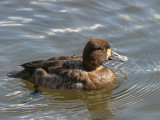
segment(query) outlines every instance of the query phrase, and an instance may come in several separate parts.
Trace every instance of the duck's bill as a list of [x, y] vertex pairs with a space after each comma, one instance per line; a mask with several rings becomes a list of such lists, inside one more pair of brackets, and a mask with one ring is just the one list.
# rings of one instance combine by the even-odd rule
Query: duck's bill
[[128, 58], [125, 56], [119, 54], [113, 51], [112, 52], [112, 53], [110, 57], [109, 58], [109, 59], [123, 61], [128, 61]]

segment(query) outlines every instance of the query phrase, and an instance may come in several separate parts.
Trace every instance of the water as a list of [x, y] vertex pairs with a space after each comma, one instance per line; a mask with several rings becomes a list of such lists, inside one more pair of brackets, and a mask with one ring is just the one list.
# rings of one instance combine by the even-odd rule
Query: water
[[[160, 29], [160, 1], [156, 0], [111, 0], [113, 1], [103, 0], [99, 1], [93, 0], [25, 0], [1, 0], [0, 3], [0, 81], [0, 119], [7, 120], [20, 120], [18, 119], [29, 120], [43, 119], [48, 120], [52, 119], [65, 120], [80, 120], [91, 119], [98, 120], [102, 119], [113, 120], [158, 120], [160, 116], [159, 111], [160, 113], [160, 81], [159, 77], [160, 65], [160, 49], [159, 44], [160, 32], [159, 27]], [[115, 72], [118, 78], [116, 83], [111, 90], [106, 88], [99, 90], [90, 91], [68, 90], [53, 90], [40, 87], [40, 88], [43, 93], [26, 104], [22, 104], [22, 100], [27, 97], [28, 97], [30, 92], [33, 91], [33, 84], [20, 79], [13, 79], [5, 77], [7, 73], [14, 70], [19, 70], [22, 68], [16, 67], [20, 64], [34, 60], [49, 58], [54, 56], [69, 55], [73, 54], [82, 55], [83, 48], [87, 41], [90, 37], [100, 37], [106, 39], [110, 44], [113, 50], [130, 58], [129, 61], [125, 62], [111, 61], [104, 64]]]

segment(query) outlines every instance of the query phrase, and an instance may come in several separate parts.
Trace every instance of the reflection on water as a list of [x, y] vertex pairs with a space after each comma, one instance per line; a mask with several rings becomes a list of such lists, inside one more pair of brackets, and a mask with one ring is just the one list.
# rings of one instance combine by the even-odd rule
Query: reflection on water
[[[72, 115], [72, 119], [81, 118], [83, 114], [89, 116], [90, 119], [99, 119], [97, 118], [105, 119], [113, 117], [115, 113], [111, 106], [112, 106], [112, 101], [110, 100], [111, 94], [112, 96], [112, 92], [109, 87], [104, 89], [92, 91], [78, 90], [55, 90], [47, 88], [40, 87], [40, 89], [43, 93], [42, 99], [43, 103], [47, 103], [46, 105], [49, 106], [54, 106], [50, 108], [52, 109], [50, 110], [65, 109], [66, 109], [71, 112], [66, 113], [69, 114], [73, 113], [75, 115]], [[33, 89], [33, 84], [29, 83], [30, 82], [22, 81], [28, 86], [23, 86], [24, 88], [28, 88]], [[79, 111], [79, 113], [75, 114], [74, 111]], [[49, 104], [47, 101], [49, 100], [50, 101]], [[22, 104], [21, 108], [23, 106]], [[46, 116], [43, 117], [46, 118]], [[33, 100], [32, 102], [34, 102]], [[28, 107], [30, 107], [29, 105]], [[43, 97], [44, 96], [46, 97]], [[84, 110], [85, 109], [87, 110]], [[85, 117], [84, 118], [85, 120]]]
[[[119, 0], [106, 1], [74, 0], [29, 0], [25, 1], [19, 0], [0, 0], [0, 36], [0, 81], [0, 119], [22, 119], [26, 120], [31, 119], [81, 119], [93, 119], [97, 120], [102, 119], [118, 119], [123, 120], [134, 119], [159, 119], [160, 115], [159, 116], [160, 107], [159, 103], [160, 85], [159, 79], [160, 63], [160, 54], [159, 56], [160, 49], [159, 45], [160, 31], [159, 32], [160, 24], [160, 14], [159, 1], [154, 0], [145, 2], [144, 0], [139, 1]], [[33, 91], [33, 84], [27, 82], [19, 79], [12, 79], [5, 76], [8, 72], [21, 69], [17, 65], [33, 60], [48, 58], [56, 56], [76, 54], [81, 55], [83, 50], [83, 48], [87, 41], [90, 37], [99, 37], [107, 39], [114, 51], [126, 56], [130, 58], [127, 62], [111, 61], [106, 62], [105, 65], [116, 73], [118, 78], [117, 81], [113, 87], [104, 89], [91, 91], [75, 90], [53, 90], [40, 87], [43, 93], [39, 96], [34, 98], [29, 103], [22, 104], [22, 100], [27, 97], [28, 97], [30, 92]]]

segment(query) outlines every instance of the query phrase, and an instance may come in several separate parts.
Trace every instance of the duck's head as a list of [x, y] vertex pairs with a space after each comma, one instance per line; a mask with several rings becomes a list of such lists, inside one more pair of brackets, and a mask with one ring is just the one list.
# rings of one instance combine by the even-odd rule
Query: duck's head
[[[94, 70], [100, 66], [100, 64], [101, 66], [103, 62], [107, 60], [112, 56], [113, 59], [113, 56], [112, 51], [109, 44], [106, 40], [105, 40], [101, 38], [91, 38], [86, 45], [83, 52], [83, 64], [85, 69], [90, 70]], [[118, 58], [117, 55], [116, 57]]]

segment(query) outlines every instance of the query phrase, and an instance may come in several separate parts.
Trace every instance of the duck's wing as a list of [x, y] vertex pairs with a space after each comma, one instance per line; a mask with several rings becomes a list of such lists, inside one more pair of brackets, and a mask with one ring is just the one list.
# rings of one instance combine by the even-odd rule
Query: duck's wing
[[27, 69], [28, 68], [33, 68], [31, 69], [36, 68], [40, 68], [47, 69], [49, 67], [55, 66], [59, 66], [60, 67], [64, 62], [72, 60], [81, 60], [82, 59], [81, 56], [78, 56], [75, 55], [71, 56], [66, 56], [54, 57], [49, 59], [41, 60], [34, 61], [22, 64], [23, 65], [19, 65]]
[[[24, 67], [24, 70], [21, 71], [16, 74], [16, 77], [21, 78], [33, 83], [43, 85], [41, 86], [52, 88], [70, 88], [68, 87], [75, 88], [82, 88], [83, 85], [82, 84], [84, 77], [85, 74], [82, 73], [86, 72], [82, 70], [83, 68], [82, 61], [82, 57], [78, 56], [63, 56], [59, 57], [56, 57], [44, 60], [39, 60], [30, 62], [20, 65]], [[36, 69], [39, 68], [41, 69]], [[45, 81], [47, 82], [44, 82]]]
[[42, 66], [42, 64], [46, 61], [47, 61], [47, 59], [45, 60], [41, 60], [33, 61], [25, 63], [20, 65], [21, 66], [25, 68], [27, 68], [31, 67], [32, 68], [36, 68]]

